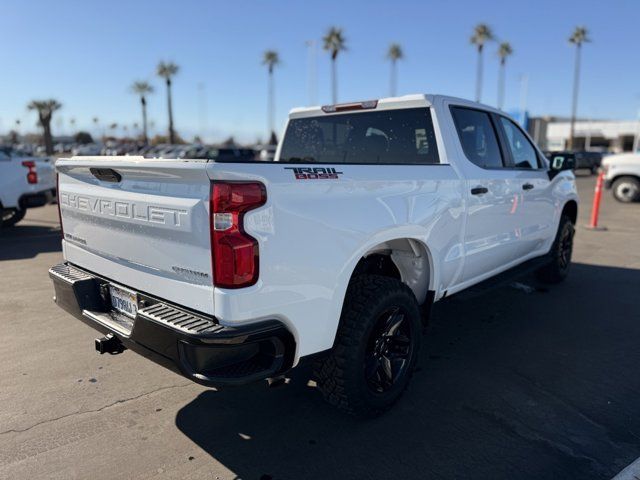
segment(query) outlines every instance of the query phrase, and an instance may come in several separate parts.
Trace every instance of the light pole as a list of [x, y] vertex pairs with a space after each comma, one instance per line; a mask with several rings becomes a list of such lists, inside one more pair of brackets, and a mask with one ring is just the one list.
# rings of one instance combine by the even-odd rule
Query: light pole
[[308, 57], [308, 66], [307, 77], [309, 101], [309, 105], [317, 105], [317, 44], [316, 40], [308, 40], [304, 43], [307, 47]]
[[638, 151], [640, 147], [640, 109], [638, 109], [637, 119], [636, 132], [634, 137], [633, 148], [633, 153], [638, 152]]
[[206, 87], [204, 82], [199, 82], [197, 86], [198, 92], [198, 108], [199, 130], [199, 135], [202, 142], [204, 143], [204, 139], [207, 128], [207, 110], [206, 91]]

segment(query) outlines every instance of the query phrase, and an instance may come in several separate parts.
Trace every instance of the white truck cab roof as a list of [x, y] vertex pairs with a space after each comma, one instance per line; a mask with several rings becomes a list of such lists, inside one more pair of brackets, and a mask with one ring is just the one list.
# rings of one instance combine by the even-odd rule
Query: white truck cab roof
[[460, 105], [475, 107], [494, 112], [504, 114], [493, 107], [461, 98], [443, 95], [433, 94], [409, 94], [404, 96], [388, 97], [371, 100], [348, 102], [332, 105], [304, 107], [299, 107], [291, 109], [289, 113], [289, 118], [300, 118], [317, 116], [328, 113], [340, 113], [340, 107], [346, 107], [345, 111], [352, 111], [347, 107], [362, 104], [368, 105], [365, 109], [385, 110], [390, 109], [430, 107], [441, 101], [448, 101]]

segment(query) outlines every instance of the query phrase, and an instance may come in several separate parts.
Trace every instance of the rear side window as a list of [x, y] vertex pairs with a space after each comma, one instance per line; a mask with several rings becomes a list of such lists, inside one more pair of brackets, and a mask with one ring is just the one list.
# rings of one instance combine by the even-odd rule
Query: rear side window
[[539, 168], [536, 150], [528, 139], [520, 129], [510, 120], [504, 117], [500, 117], [500, 119], [513, 161], [515, 168], [526, 168], [535, 169]]
[[502, 168], [504, 165], [495, 130], [489, 114], [483, 111], [461, 107], [451, 107], [452, 114], [457, 132], [465, 155], [471, 162], [480, 167], [485, 168]]
[[438, 164], [439, 159], [431, 116], [428, 108], [373, 111], [295, 119], [290, 120], [284, 138], [280, 156], [280, 162], [291, 163], [337, 163], [360, 164]]

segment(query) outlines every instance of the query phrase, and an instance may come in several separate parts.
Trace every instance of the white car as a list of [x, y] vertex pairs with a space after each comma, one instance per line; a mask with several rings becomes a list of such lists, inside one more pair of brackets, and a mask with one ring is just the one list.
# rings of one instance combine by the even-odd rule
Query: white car
[[196, 382], [216, 386], [279, 378], [302, 361], [314, 360], [316, 385], [330, 403], [359, 416], [377, 415], [389, 408], [405, 390], [418, 357], [422, 328], [433, 303], [511, 269], [536, 268], [542, 281], [560, 282], [569, 272], [578, 201], [574, 175], [560, 159], [552, 167], [522, 128], [502, 112], [480, 104], [444, 96], [414, 95], [363, 102], [292, 110], [274, 162], [155, 159], [128, 157], [59, 159], [58, 163], [64, 262], [50, 269], [58, 305], [105, 335], [95, 341], [99, 352], [118, 353], [128, 347]]
[[603, 158], [601, 166], [605, 174], [605, 187], [611, 189], [616, 200], [625, 203], [640, 201], [640, 154], [636, 153], [626, 153], [608, 156]]
[[0, 212], [1, 216], [0, 227], [12, 227], [25, 217], [27, 209], [42, 206], [53, 202], [56, 194], [56, 182], [54, 164], [49, 158], [29, 157], [11, 149], [0, 149]]
[[257, 151], [257, 160], [262, 161], [273, 161], [275, 158], [275, 154], [277, 149], [277, 145], [259, 145], [255, 147]]
[[102, 144], [90, 143], [91, 144], [79, 145], [73, 148], [72, 153], [73, 155], [92, 156], [100, 155], [103, 148]]

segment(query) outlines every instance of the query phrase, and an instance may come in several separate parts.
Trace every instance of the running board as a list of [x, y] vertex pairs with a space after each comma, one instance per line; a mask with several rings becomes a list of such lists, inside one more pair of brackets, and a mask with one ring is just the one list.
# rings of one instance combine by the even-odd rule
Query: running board
[[458, 301], [465, 301], [474, 299], [491, 291], [509, 284], [522, 277], [532, 273], [551, 262], [549, 256], [545, 256], [532, 259], [525, 262], [497, 275], [452, 295], [451, 297]]

